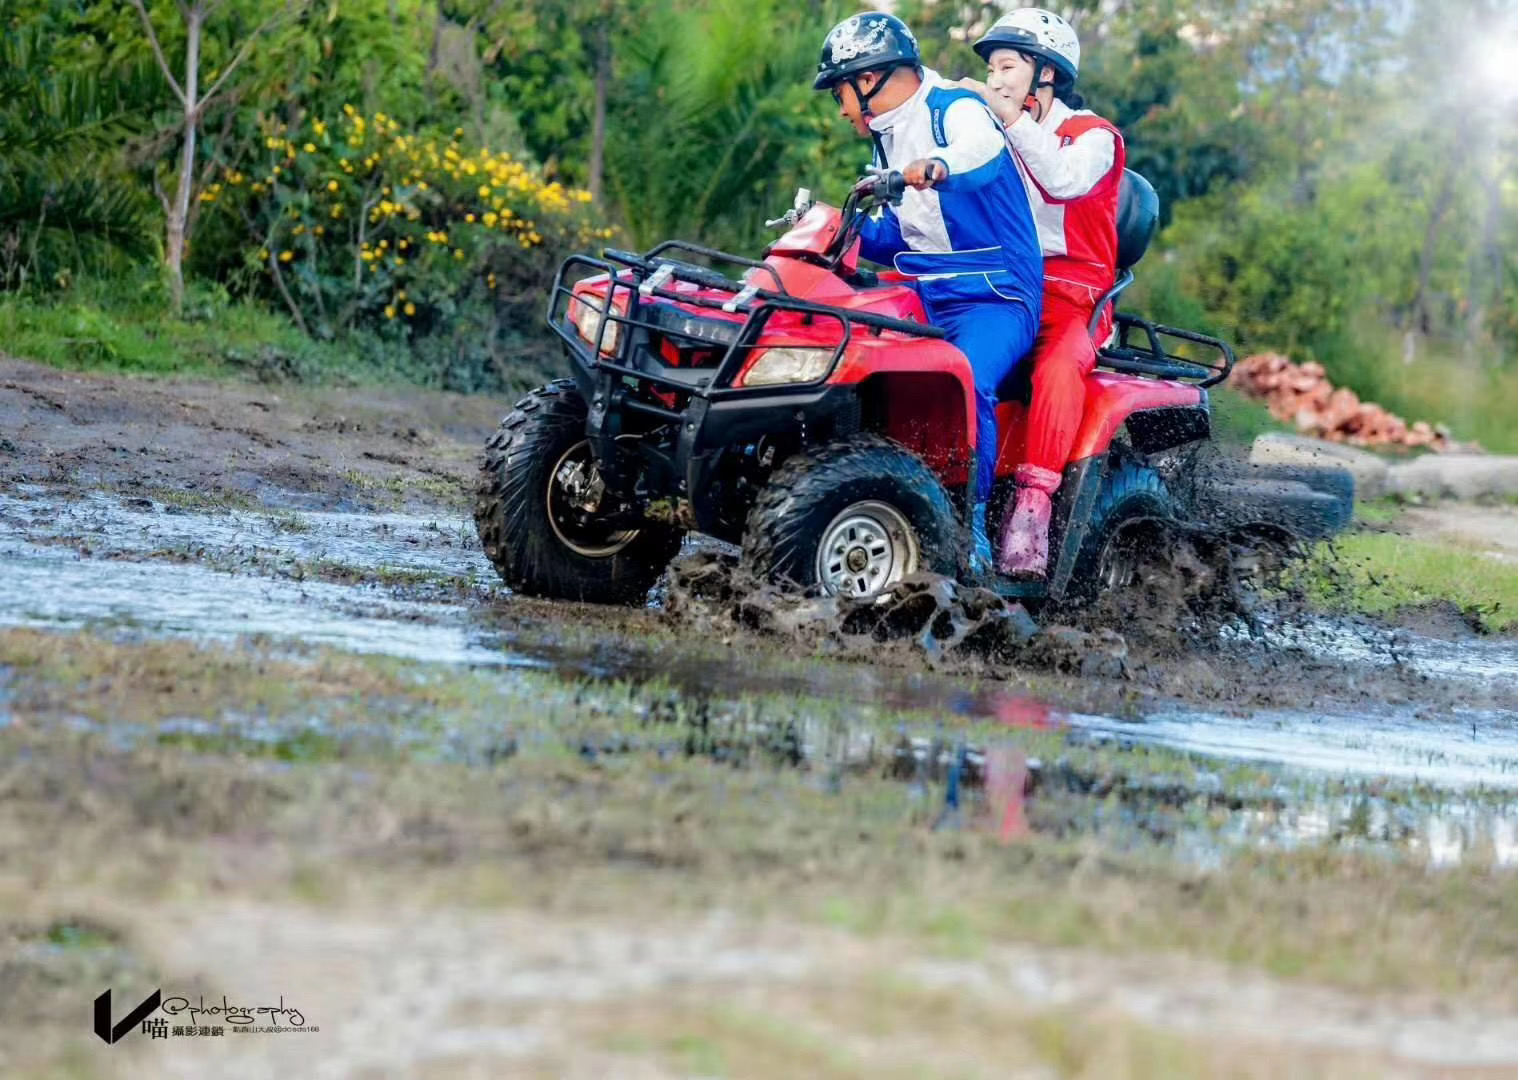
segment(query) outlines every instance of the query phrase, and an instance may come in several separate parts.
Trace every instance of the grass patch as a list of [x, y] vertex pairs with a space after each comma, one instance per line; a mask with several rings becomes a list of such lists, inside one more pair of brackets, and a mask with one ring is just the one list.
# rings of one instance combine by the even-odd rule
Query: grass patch
[[1494, 558], [1479, 549], [1448, 542], [1434, 543], [1387, 533], [1350, 533], [1317, 550], [1304, 570], [1308, 596], [1325, 609], [1377, 615], [1439, 603], [1451, 603], [1489, 631], [1504, 631], [1518, 624], [1518, 566]]
[[1262, 402], [1253, 400], [1226, 386], [1219, 386], [1208, 391], [1212, 415], [1213, 435], [1219, 442], [1236, 446], [1250, 446], [1259, 435], [1272, 432], [1292, 432], [1292, 428], [1276, 420]]
[[[312, 650], [295, 657], [253, 640], [233, 649], [12, 630], [0, 634], [0, 663], [15, 669], [6, 692], [17, 723], [0, 735], [15, 765], [0, 774], [0, 852], [16, 866], [16, 882], [85, 880], [116, 895], [191, 895], [208, 888], [205, 851], [251, 828], [285, 854], [238, 885], [253, 895], [319, 897], [330, 903], [380, 895], [427, 904], [519, 905], [601, 914], [696, 912], [723, 906], [759, 920], [780, 917], [833, 926], [863, 940], [896, 939], [927, 955], [971, 958], [996, 943], [1018, 940], [1131, 952], [1183, 952], [1282, 975], [1371, 989], [1412, 988], [1510, 998], [1518, 898], [1505, 878], [1478, 864], [1430, 875], [1420, 863], [1325, 844], [1287, 852], [1239, 850], [1202, 871], [1126, 824], [1129, 790], [1210, 784], [1241, 805], [1282, 788], [1274, 775], [1156, 749], [1071, 744], [1059, 732], [1019, 732], [853, 702], [782, 694], [704, 703], [659, 684], [571, 683], [546, 674], [477, 672]], [[884, 760], [858, 769], [796, 760], [797, 738], [833, 747], [872, 738], [888, 748], [902, 728], [982, 745], [993, 737], [1103, 781], [1083, 813], [1056, 791], [1029, 804], [1034, 833], [1016, 844], [1000, 844], [970, 799], [960, 822], [943, 826], [943, 773], [895, 775]], [[755, 1031], [721, 1027], [672, 1053], [737, 1068]], [[776, 1048], [810, 1075], [854, 1068], [802, 1044]], [[141, 725], [206, 717], [185, 735], [160, 741]], [[1055, 1058], [1077, 1050], [1056, 1039], [1045, 1048]], [[81, 715], [97, 721], [81, 735], [68, 722]], [[236, 713], [256, 718], [240, 735]]]

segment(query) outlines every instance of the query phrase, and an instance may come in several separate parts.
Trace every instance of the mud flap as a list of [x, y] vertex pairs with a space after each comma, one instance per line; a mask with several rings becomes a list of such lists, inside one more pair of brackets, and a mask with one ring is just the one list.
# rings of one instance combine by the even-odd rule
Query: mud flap
[[1069, 464], [1065, 469], [1059, 492], [1055, 499], [1050, 531], [1050, 557], [1052, 569], [1048, 579], [1047, 596], [1057, 601], [1063, 597], [1070, 584], [1078, 555], [1084, 545], [1106, 473], [1107, 455], [1099, 454]]

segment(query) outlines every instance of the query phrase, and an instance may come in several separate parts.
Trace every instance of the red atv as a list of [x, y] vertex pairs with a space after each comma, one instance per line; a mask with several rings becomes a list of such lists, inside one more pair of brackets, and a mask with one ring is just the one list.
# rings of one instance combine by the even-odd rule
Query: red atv
[[[564, 340], [573, 376], [529, 393], [488, 442], [474, 513], [485, 552], [509, 586], [530, 595], [613, 602], [640, 602], [691, 530], [741, 545], [744, 563], [769, 578], [859, 598], [871, 598], [914, 571], [957, 574], [968, 545], [961, 523], [975, 440], [974, 384], [969, 362], [926, 320], [918, 294], [897, 274], [858, 268], [858, 230], [867, 213], [904, 190], [899, 172], [853, 192], [840, 211], [798, 195], [794, 210], [771, 224], [789, 227], [760, 262], [673, 240], [641, 255], [617, 250], [566, 259], [553, 282], [547, 323]], [[1337, 470], [1280, 470], [1245, 484], [1197, 483], [1182, 452], [1211, 435], [1207, 388], [1226, 378], [1234, 359], [1229, 346], [1214, 338], [1121, 314], [1087, 386], [1086, 416], [1056, 500], [1048, 583], [998, 582], [1001, 591], [1032, 600], [1082, 598], [1132, 581], [1139, 551], [1165, 522], [1183, 520], [1311, 538], [1335, 533], [1349, 521], [1353, 481]], [[1148, 182], [1130, 172], [1124, 182], [1119, 225], [1120, 276], [1102, 303], [1113, 303], [1128, 285], [1157, 223], [1158, 202]], [[1029, 387], [1025, 362], [1001, 392], [998, 485], [1008, 484], [1023, 455]]]

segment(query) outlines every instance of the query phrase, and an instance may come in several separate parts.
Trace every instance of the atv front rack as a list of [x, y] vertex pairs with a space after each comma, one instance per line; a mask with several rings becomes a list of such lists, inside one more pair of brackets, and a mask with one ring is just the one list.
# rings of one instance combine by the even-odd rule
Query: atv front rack
[[[773, 268], [761, 262], [678, 241], [663, 243], [645, 255], [607, 248], [602, 259], [576, 254], [564, 260], [553, 281], [547, 315], [548, 327], [587, 362], [609, 376], [631, 378], [656, 388], [711, 399], [763, 390], [767, 395], [816, 389], [827, 382], [858, 327], [876, 336], [888, 331], [925, 338], [944, 338], [944, 331], [931, 325], [802, 300], [790, 294]], [[782, 313], [799, 313], [804, 327], [820, 319], [836, 320], [842, 332], [821, 375], [809, 381], [748, 388], [731, 385], [774, 317]], [[647, 337], [651, 333], [697, 348], [726, 350], [715, 367], [671, 367], [648, 355]], [[673, 250], [748, 268], [749, 281], [737, 281], [713, 269], [669, 256]], [[569, 304], [583, 305], [598, 316], [595, 341], [588, 341], [569, 317]], [[607, 281], [604, 297], [574, 292], [574, 285], [585, 276], [576, 270], [605, 274]], [[670, 421], [681, 420], [683, 413], [628, 399], [627, 407]], [[666, 304], [647, 303], [654, 298], [712, 311], [714, 317], [695, 316]], [[816, 341], [764, 341], [763, 348], [818, 348]], [[706, 295], [676, 290], [675, 282], [685, 282], [706, 291]], [[755, 282], [765, 274], [774, 281], [773, 289]]]

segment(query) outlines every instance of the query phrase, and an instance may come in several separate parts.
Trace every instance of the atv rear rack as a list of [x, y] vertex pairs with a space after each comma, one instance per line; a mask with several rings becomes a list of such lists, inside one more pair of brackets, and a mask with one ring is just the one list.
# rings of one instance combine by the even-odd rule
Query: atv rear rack
[[[669, 241], [644, 255], [607, 248], [602, 259], [576, 254], [563, 261], [553, 281], [547, 318], [550, 329], [603, 373], [635, 379], [667, 391], [716, 398], [759, 391], [769, 394], [814, 390], [827, 382], [858, 326], [877, 336], [886, 331], [941, 340], [945, 332], [931, 325], [802, 300], [788, 293], [772, 266], [680, 241]], [[838, 321], [843, 333], [822, 373], [814, 380], [752, 388], [731, 386], [772, 318], [782, 312], [799, 313], [805, 326], [820, 318]], [[698, 347], [726, 349], [716, 367], [680, 368], [657, 363], [639, 363], [648, 331]], [[767, 273], [778, 288], [735, 280], [713, 269], [668, 256], [674, 250], [749, 268], [750, 279]], [[575, 294], [568, 278], [575, 269], [604, 273], [609, 284], [603, 297]], [[586, 306], [600, 316], [595, 341], [588, 343], [568, 317], [570, 302]], [[700, 318], [663, 305], [642, 303], [654, 297], [712, 311], [716, 318]], [[681, 413], [629, 401], [630, 408], [669, 420], [681, 419]], [[670, 284], [679, 281], [725, 295], [726, 299], [677, 291]], [[818, 348], [816, 342], [770, 342], [764, 348]], [[603, 347], [615, 326], [615, 348]]]
[[[1231, 347], [1219, 339], [1192, 331], [1160, 325], [1130, 314], [1117, 313], [1114, 321], [1118, 334], [1116, 343], [1099, 349], [1098, 366], [1115, 372], [1194, 383], [1205, 390], [1227, 379], [1235, 363], [1235, 357]], [[1207, 363], [1167, 351], [1162, 342], [1162, 337], [1206, 347], [1219, 353], [1221, 360], [1217, 363]], [[1143, 343], [1134, 345], [1130, 336], [1142, 331]]]

